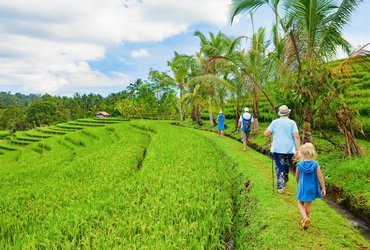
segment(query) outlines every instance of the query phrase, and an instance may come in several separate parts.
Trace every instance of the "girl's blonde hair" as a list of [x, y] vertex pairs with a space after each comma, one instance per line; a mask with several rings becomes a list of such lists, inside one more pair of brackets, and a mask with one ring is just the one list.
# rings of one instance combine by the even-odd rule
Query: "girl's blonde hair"
[[316, 157], [317, 153], [316, 153], [314, 145], [311, 143], [306, 143], [300, 147], [300, 153], [303, 158], [308, 159], [314, 159]]

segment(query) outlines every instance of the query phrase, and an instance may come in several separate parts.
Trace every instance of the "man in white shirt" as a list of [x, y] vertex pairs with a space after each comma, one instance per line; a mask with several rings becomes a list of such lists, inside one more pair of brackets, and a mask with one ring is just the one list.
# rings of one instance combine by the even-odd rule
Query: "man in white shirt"
[[278, 191], [281, 195], [285, 190], [285, 184], [288, 180], [289, 167], [292, 163], [293, 156], [297, 157], [300, 144], [300, 139], [298, 129], [295, 121], [288, 118], [291, 111], [286, 105], [280, 106], [278, 114], [281, 118], [273, 120], [263, 135], [268, 136], [272, 136], [271, 152], [275, 163], [277, 178]]

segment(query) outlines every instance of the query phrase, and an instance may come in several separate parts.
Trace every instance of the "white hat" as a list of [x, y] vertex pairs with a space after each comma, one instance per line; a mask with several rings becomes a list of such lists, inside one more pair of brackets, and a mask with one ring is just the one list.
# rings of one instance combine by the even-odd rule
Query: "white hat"
[[223, 113], [222, 109], [219, 113], [219, 114], [223, 114]]
[[244, 110], [244, 112], [249, 112], [249, 108], [245, 107]]
[[279, 107], [278, 115], [281, 116], [287, 116], [291, 111], [291, 109], [290, 109], [285, 105], [283, 105]]

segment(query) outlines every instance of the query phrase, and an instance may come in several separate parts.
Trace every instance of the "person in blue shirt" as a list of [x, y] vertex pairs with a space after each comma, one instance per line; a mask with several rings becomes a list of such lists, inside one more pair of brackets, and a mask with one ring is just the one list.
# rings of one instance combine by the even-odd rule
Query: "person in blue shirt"
[[285, 184], [288, 180], [289, 167], [292, 163], [293, 156], [298, 157], [299, 151], [298, 151], [300, 144], [300, 138], [296, 122], [288, 118], [291, 111], [285, 104], [279, 107], [278, 115], [281, 117], [272, 121], [265, 132], [265, 136], [272, 136], [271, 150], [272, 156], [274, 160], [276, 169], [277, 184], [278, 192], [282, 195], [285, 191]]
[[217, 116], [218, 126], [218, 136], [221, 137], [222, 137], [225, 129], [225, 117], [222, 110], [221, 112], [220, 110], [218, 117]]
[[319, 165], [317, 161], [314, 161], [316, 154], [315, 149], [312, 143], [306, 143], [300, 147], [300, 154], [302, 161], [297, 164], [296, 172], [295, 176], [298, 187], [297, 192], [298, 207], [303, 219], [301, 220], [301, 224], [303, 229], [307, 229], [310, 225], [310, 219], [309, 219], [312, 208], [311, 206], [313, 201], [317, 198], [321, 198], [326, 195], [325, 181]]
[[238, 128], [237, 130], [238, 132], [241, 127], [241, 139], [243, 143], [243, 150], [246, 151], [248, 143], [249, 136], [252, 128], [253, 117], [252, 114], [249, 113], [249, 108], [247, 107], [244, 108], [244, 112], [240, 117], [238, 123]]

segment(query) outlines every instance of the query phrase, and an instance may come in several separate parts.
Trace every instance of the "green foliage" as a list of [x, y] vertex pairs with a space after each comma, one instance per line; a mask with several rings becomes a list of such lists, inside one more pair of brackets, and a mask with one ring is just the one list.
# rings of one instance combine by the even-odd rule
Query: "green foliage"
[[1, 131], [0, 129], [0, 139], [7, 137], [9, 135], [8, 131]]

